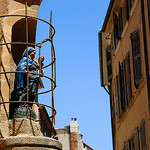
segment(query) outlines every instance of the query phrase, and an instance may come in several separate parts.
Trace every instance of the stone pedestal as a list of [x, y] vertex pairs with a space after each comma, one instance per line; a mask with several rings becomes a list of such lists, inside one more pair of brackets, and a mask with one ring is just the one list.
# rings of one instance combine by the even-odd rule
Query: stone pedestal
[[3, 150], [62, 150], [62, 144], [56, 140], [55, 140], [51, 138], [39, 136], [14, 136], [6, 138], [1, 138], [0, 141], [0, 149]]
[[[39, 123], [34, 121], [34, 120], [23, 118], [14, 118], [13, 120], [9, 120], [8, 125], [9, 126], [3, 126], [4, 128], [0, 130], [1, 131], [0, 146], [0, 150], [62, 150], [62, 144], [56, 140], [48, 137], [44, 137], [41, 131], [41, 129]], [[5, 131], [9, 132], [7, 133], [3, 132]], [[6, 134], [3, 134], [4, 133]]]

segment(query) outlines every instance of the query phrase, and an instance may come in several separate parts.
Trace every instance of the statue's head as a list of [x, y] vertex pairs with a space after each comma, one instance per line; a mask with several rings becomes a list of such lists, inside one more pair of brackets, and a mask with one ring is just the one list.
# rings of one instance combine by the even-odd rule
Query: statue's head
[[[28, 54], [31, 58], [31, 59], [35, 58], [36, 51], [35, 48], [31, 47], [28, 47]], [[23, 57], [27, 57], [27, 50], [26, 48], [22, 56]]]

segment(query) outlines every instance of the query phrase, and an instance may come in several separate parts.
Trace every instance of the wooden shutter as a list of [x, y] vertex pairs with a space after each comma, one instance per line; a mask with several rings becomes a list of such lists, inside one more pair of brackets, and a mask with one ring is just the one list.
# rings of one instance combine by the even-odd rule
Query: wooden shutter
[[142, 71], [141, 56], [140, 41], [140, 35], [139, 30], [134, 31], [131, 35], [132, 49], [133, 61], [134, 75], [134, 79], [135, 87], [138, 87], [139, 84], [142, 79]]
[[106, 53], [107, 67], [107, 71], [108, 81], [111, 82], [112, 76], [112, 67], [111, 54], [111, 47], [109, 44], [108, 47], [106, 49]]
[[139, 134], [138, 127], [137, 127], [134, 132], [133, 143], [134, 141], [134, 150], [140, 150], [139, 141]]
[[113, 42], [113, 56], [115, 53], [116, 45], [116, 41], [114, 31], [114, 29], [112, 34]]
[[129, 15], [131, 8], [131, 0], [126, 0], [126, 8], [127, 20], [129, 19]]
[[119, 32], [118, 19], [117, 15], [113, 12], [113, 17], [114, 31], [114, 35], [117, 40], [120, 40]]
[[119, 62], [119, 76], [120, 90], [120, 95], [121, 109], [123, 111], [125, 111], [125, 107], [123, 106], [125, 106], [124, 99], [124, 89], [123, 85], [124, 87], [123, 75], [123, 71], [121, 67], [121, 65]]
[[118, 76], [116, 76], [114, 80], [115, 88], [115, 95], [116, 105], [117, 117], [117, 121], [119, 121], [120, 115], [119, 101], [119, 95], [118, 82]]
[[122, 8], [120, 8], [119, 13], [119, 34], [120, 38], [123, 30], [122, 15]]
[[140, 132], [141, 146], [141, 150], [147, 150], [146, 139], [145, 125], [145, 120], [142, 120], [140, 124]]
[[127, 73], [126, 64], [126, 60], [124, 60], [122, 64], [123, 68], [123, 83], [124, 83], [123, 87], [124, 91], [123, 89], [124, 94], [123, 92], [124, 98], [124, 107], [126, 108], [128, 104], [128, 100], [127, 91], [128, 86], [127, 85]]
[[150, 28], [150, 0], [147, 0], [148, 11], [149, 21], [149, 30]]
[[132, 88], [131, 75], [130, 62], [130, 53], [128, 52], [126, 59], [126, 73], [127, 87], [127, 104], [128, 104], [132, 97]]
[[124, 150], [131, 150], [130, 144], [130, 140], [128, 140], [124, 142]]

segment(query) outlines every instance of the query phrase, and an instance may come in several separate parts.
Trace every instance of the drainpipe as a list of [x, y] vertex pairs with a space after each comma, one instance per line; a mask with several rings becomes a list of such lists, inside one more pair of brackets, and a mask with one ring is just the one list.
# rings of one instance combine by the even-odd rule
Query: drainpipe
[[144, 49], [145, 63], [146, 75], [147, 89], [148, 97], [149, 111], [149, 119], [150, 117], [150, 85], [149, 72], [148, 57], [147, 47], [146, 32], [145, 20], [144, 9], [144, 1], [143, 0], [139, 0], [141, 1], [141, 11], [142, 21], [143, 35]]

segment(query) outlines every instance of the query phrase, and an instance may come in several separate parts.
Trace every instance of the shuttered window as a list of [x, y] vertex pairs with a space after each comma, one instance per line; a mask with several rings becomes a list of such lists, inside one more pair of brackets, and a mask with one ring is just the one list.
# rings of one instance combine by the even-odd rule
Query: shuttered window
[[132, 87], [131, 76], [130, 61], [130, 54], [128, 51], [128, 53], [125, 60], [125, 66], [126, 74], [125, 72], [126, 76], [126, 103], [128, 106], [128, 104], [132, 97]]
[[118, 18], [116, 14], [113, 12], [113, 18], [114, 30], [114, 34], [116, 39], [119, 40], [120, 39], [119, 32]]
[[121, 37], [122, 32], [123, 30], [123, 26], [122, 13], [122, 8], [120, 8], [119, 15], [119, 36]]
[[142, 79], [142, 71], [141, 56], [140, 41], [140, 35], [139, 30], [134, 31], [131, 35], [132, 50], [133, 62], [134, 75], [134, 79], [135, 87], [139, 87], [138, 86]]
[[111, 54], [111, 46], [109, 45], [106, 49], [106, 53], [107, 67], [107, 71], [108, 81], [111, 82], [112, 76], [112, 67]]
[[145, 120], [142, 120], [140, 126], [140, 132], [141, 146], [141, 150], [147, 150], [146, 139], [145, 125]]
[[129, 51], [125, 59], [122, 63], [119, 63], [119, 75], [115, 77], [114, 81], [115, 89], [116, 108], [117, 116], [117, 120], [118, 122], [123, 112], [126, 111], [126, 107], [128, 106], [130, 99], [131, 101], [132, 95], [132, 87], [131, 78], [130, 61], [130, 56]]
[[127, 15], [127, 19], [129, 19], [129, 15], [132, 8], [133, 4], [135, 0], [126, 0], [126, 9]]
[[150, 27], [150, 0], [147, 0], [148, 11], [149, 21], [149, 29]]
[[127, 81], [127, 73], [126, 60], [124, 60], [122, 64], [123, 72], [123, 85], [124, 91], [123, 89], [124, 94], [123, 92], [124, 99], [123, 97], [124, 101], [124, 108], [125, 106], [125, 109], [128, 104], [127, 98], [128, 100], [127, 93], [127, 88], [128, 90]]
[[126, 8], [127, 20], [129, 19], [129, 15], [131, 8], [131, 1], [130, 0], [126, 0]]
[[120, 115], [120, 108], [118, 107], [120, 106], [119, 102], [120, 104], [119, 99], [119, 89], [118, 84], [119, 86], [118, 81], [118, 76], [114, 79], [115, 89], [115, 95], [116, 105], [117, 117], [117, 121], [119, 121]]
[[133, 142], [134, 150], [140, 150], [139, 141], [139, 132], [138, 127], [137, 127], [134, 132]]
[[131, 150], [130, 144], [130, 140], [128, 140], [124, 142], [124, 150]]
[[124, 66], [119, 63], [119, 75], [120, 89], [120, 93], [121, 105], [121, 109], [124, 113], [125, 109], [125, 104], [124, 91], [124, 84], [123, 71], [123, 67], [120, 66]]
[[113, 11], [113, 54], [115, 54], [115, 50], [118, 42], [118, 40], [120, 40], [119, 28], [118, 17]]

